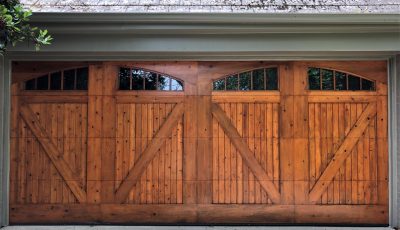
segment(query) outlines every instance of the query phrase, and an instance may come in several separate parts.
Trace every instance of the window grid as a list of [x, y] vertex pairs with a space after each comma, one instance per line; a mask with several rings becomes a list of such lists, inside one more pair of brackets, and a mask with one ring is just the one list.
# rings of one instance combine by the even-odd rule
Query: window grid
[[[121, 67], [119, 73], [119, 90], [147, 90], [170, 91], [183, 91], [184, 89], [183, 81], [168, 75], [154, 72], [143, 69], [137, 68], [129, 68]], [[137, 89], [134, 89], [134, 81], [133, 83], [134, 76], [133, 74], [138, 75], [141, 82], [141, 88]], [[148, 80], [155, 76], [155, 89], [151, 89], [151, 84], [146, 84], [146, 81], [150, 81]], [[169, 83], [167, 87], [161, 85], [161, 76]], [[123, 83], [122, 78], [126, 77], [130, 78], [129, 79], [128, 87]], [[173, 82], [179, 85], [178, 87], [172, 88]], [[128, 76], [124, 76], [124, 72], [129, 71]]]
[[[276, 67], [272, 67], [274, 68], [265, 68], [255, 69], [235, 74], [228, 75], [226, 76], [213, 81], [213, 85], [212, 86], [214, 91], [253, 91], [251, 90], [259, 91], [274, 90], [278, 90], [279, 88], [279, 80], [278, 72]], [[263, 74], [263, 89], [255, 89], [254, 76], [255, 75], [253, 75], [255, 71], [259, 71], [262, 70]], [[273, 83], [270, 82], [270, 79], [275, 76], [270, 76], [268, 70], [274, 70], [276, 74], [276, 87], [272, 87], [271, 89], [268, 89], [268, 86]], [[241, 87], [241, 78], [244, 79], [247, 77], [247, 74], [251, 75], [250, 76], [250, 85], [248, 89], [242, 89], [245, 87]], [[227, 84], [228, 86], [229, 82], [228, 79], [232, 77], [236, 77], [237, 81], [237, 85], [236, 89], [228, 89]], [[223, 82], [223, 89], [220, 89], [220, 86], [218, 85], [222, 80]]]
[[[57, 91], [78, 90], [87, 90], [88, 88], [88, 70], [87, 66], [82, 68], [72, 69], [62, 70], [45, 74], [41, 76], [25, 81], [24, 88], [24, 90], [38, 90]], [[69, 89], [65, 86], [65, 72], [67, 72], [68, 71], [72, 71], [74, 72], [73, 81], [73, 87]], [[58, 74], [60, 75], [59, 83], [60, 87], [56, 87], [56, 89], [52, 89], [52, 84]], [[42, 89], [40, 88], [43, 86], [38, 85], [38, 81], [44, 77], [47, 78], [47, 86]], [[78, 79], [78, 73], [77, 75], [78, 70], [83, 71], [83, 79]], [[79, 80], [83, 81], [81, 82], [83, 86], [81, 89], [78, 89], [77, 85]], [[30, 85], [33, 83], [33, 86]]]
[[[345, 91], [375, 91], [375, 81], [373, 81], [357, 76], [339, 71], [320, 68], [318, 68], [310, 67], [309, 70], [308, 74], [309, 80], [309, 90], [324, 90]], [[324, 89], [323, 85], [323, 81], [325, 76], [323, 74], [324, 71], [331, 71], [332, 73], [332, 77], [333, 89]], [[312, 88], [311, 84], [313, 75], [309, 73], [312, 70], [318, 70], [319, 72], [319, 88]], [[345, 80], [346, 84], [344, 89], [338, 89], [337, 77], [337, 73], [345, 77]], [[349, 79], [353, 78], [357, 79], [358, 83], [358, 88], [360, 89], [351, 89]], [[363, 86], [363, 80], [371, 86], [368, 88]]]

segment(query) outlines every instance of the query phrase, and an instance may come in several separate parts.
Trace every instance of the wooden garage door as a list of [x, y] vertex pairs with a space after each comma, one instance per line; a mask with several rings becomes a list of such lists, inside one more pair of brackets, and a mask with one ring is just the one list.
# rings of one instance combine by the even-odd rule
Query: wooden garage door
[[10, 221], [14, 224], [89, 223], [140, 224], [222, 224], [226, 223], [295, 224], [363, 224], [388, 225], [387, 87], [385, 62], [359, 62], [114, 62], [92, 63], [14, 63], [12, 100]]

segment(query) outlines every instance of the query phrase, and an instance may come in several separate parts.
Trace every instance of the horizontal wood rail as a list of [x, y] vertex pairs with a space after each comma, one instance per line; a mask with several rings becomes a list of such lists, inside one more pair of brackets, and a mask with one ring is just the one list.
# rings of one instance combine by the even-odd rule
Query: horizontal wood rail
[[11, 205], [10, 220], [11, 224], [36, 224], [40, 223], [47, 224], [99, 224], [103, 223], [108, 224], [197, 224], [233, 224], [254, 223], [263, 224], [267, 223], [284, 224], [296, 223], [351, 224], [387, 224], [387, 218], [388, 208], [384, 205], [275, 205], [243, 204], [239, 205], [229, 204], [178, 204], [162, 204], [158, 205], [148, 204], [144, 205], [130, 204], [89, 204], [85, 205], [69, 204], [51, 204], [37, 205], [33, 204], [29, 205], [25, 204], [21, 205]]

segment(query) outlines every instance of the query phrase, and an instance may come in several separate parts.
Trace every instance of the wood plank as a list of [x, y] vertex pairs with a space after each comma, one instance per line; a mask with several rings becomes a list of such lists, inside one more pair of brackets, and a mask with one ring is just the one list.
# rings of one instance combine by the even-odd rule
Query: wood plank
[[88, 123], [87, 127], [88, 137], [87, 160], [87, 201], [90, 203], [101, 203], [101, 163], [102, 141], [102, 121], [103, 105], [102, 101], [103, 89], [103, 77], [104, 75], [102, 65], [89, 65], [88, 88]]
[[247, 145], [242, 139], [237, 130], [231, 123], [228, 118], [223, 111], [217, 104], [212, 104], [212, 111], [214, 116], [218, 121], [224, 130], [227, 135], [241, 154], [242, 158], [249, 167], [249, 168], [254, 174], [260, 182], [262, 186], [266, 191], [271, 199], [275, 203], [279, 203], [280, 199], [280, 195], [277, 189], [273, 183], [271, 179], [262, 168], [262, 167], [257, 161]]
[[183, 203], [188, 204], [192, 204], [197, 202], [197, 190], [196, 186], [197, 172], [197, 163], [192, 159], [196, 159], [197, 151], [197, 125], [195, 121], [197, 120], [197, 100], [196, 96], [185, 96], [184, 105], [184, 117], [183, 126], [184, 130], [183, 132], [184, 138], [183, 151], [183, 185], [184, 187], [183, 192], [184, 196], [183, 199]]
[[141, 156], [136, 163], [136, 166], [130, 170], [127, 177], [123, 181], [120, 186], [116, 191], [115, 200], [120, 203], [124, 202], [126, 198], [130, 191], [142, 174], [143, 172], [154, 157], [158, 152], [158, 150], [161, 146], [165, 138], [167, 138], [171, 131], [177, 124], [179, 120], [183, 114], [183, 108], [184, 108], [182, 104], [177, 104], [169, 115], [165, 122], [154, 137], [154, 141], [150, 143], [141, 155]]
[[351, 151], [357, 142], [361, 134], [365, 129], [371, 119], [375, 116], [376, 112], [376, 108], [373, 104], [369, 104], [358, 119], [356, 123], [350, 131], [338, 149], [335, 153], [331, 161], [316, 183], [316, 184], [309, 194], [310, 202], [316, 202], [329, 185], [336, 173], [348, 156], [350, 155]]
[[[204, 204], [180, 205], [168, 204], [158, 205], [106, 204], [76, 205], [70, 204], [68, 205], [41, 205], [31, 206], [13, 205], [11, 208], [11, 222], [23, 224], [33, 223], [64, 224], [70, 223], [79, 224], [131, 224], [135, 225], [140, 224], [167, 224], [172, 225], [177, 223], [186, 224], [240, 224], [245, 222], [257, 224], [274, 223], [294, 223], [294, 207], [289, 205], [284, 206], [278, 205], [274, 206], [256, 205], [222, 205]], [[37, 211], [31, 214], [31, 218], [26, 218], [30, 207], [32, 211], [33, 206]], [[49, 210], [51, 210], [51, 218], [49, 218]]]
[[41, 104], [62, 103], [66, 103], [83, 104], [88, 102], [88, 96], [86, 95], [68, 95], [64, 96], [60, 95], [51, 95], [47, 96], [37, 95], [31, 95], [27, 96], [20, 96], [21, 100], [27, 101], [31, 104]]
[[81, 203], [86, 201], [86, 192], [82, 189], [83, 185], [80, 183], [79, 176], [75, 174], [68, 164], [63, 158], [52, 139], [48, 135], [44, 128], [41, 125], [39, 121], [35, 116], [31, 109], [28, 108], [26, 104], [20, 107], [20, 114], [34, 134], [42, 146], [62, 177], [77, 199]]
[[197, 131], [198, 139], [196, 160], [197, 166], [197, 178], [198, 182], [197, 187], [197, 203], [202, 204], [212, 203], [212, 123], [211, 100], [211, 96], [200, 96], [197, 100], [198, 111], [197, 120]]
[[[184, 224], [241, 224], [245, 222], [255, 224], [263, 224], [270, 223], [274, 224], [313, 223], [343, 225], [358, 225], [362, 224], [379, 225], [387, 225], [388, 221], [388, 210], [387, 206], [381, 205], [363, 205], [359, 206], [345, 205], [313, 205], [312, 208], [308, 205], [276, 205], [272, 206], [260, 205], [214, 205], [210, 204], [206, 205], [145, 205], [131, 205], [109, 204], [100, 205], [93, 204], [84, 206], [75, 204], [63, 205], [10, 205], [10, 224], [122, 224], [174, 224], [178, 222]], [[32, 212], [33, 209], [37, 211]]]
[[[224, 175], [223, 179], [224, 183], [224, 198], [223, 203], [229, 204], [230, 202], [230, 190], [231, 192], [230, 183], [230, 158], [231, 142], [229, 138], [227, 133], [225, 133], [224, 144], [223, 160], [224, 170]], [[225, 115], [226, 114], [230, 114], [230, 103], [225, 103], [223, 107]]]

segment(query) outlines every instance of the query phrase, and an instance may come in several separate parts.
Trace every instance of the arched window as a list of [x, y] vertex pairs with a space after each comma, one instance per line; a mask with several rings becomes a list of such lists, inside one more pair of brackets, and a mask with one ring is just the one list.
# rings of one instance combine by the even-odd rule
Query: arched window
[[309, 88], [311, 90], [335, 90], [339, 91], [343, 90], [352, 91], [358, 91], [362, 90], [367, 91], [375, 91], [375, 82], [361, 77], [346, 73], [338, 71], [321, 68], [310, 67], [308, 70]]
[[168, 75], [147, 70], [140, 68], [129, 68], [121, 67], [119, 73], [119, 90], [149, 90], [172, 91], [184, 91], [184, 86], [183, 81], [177, 79], [173, 77]]
[[262, 68], [248, 71], [230, 75], [224, 77], [216, 80], [213, 83], [213, 90], [218, 91], [239, 91], [262, 90], [278, 90], [279, 79], [278, 78], [278, 72], [276, 67], [271, 68]]
[[88, 70], [87, 66], [82, 68], [71, 69], [59, 71], [49, 73], [33, 79], [26, 81], [24, 89], [27, 90], [88, 90]]

